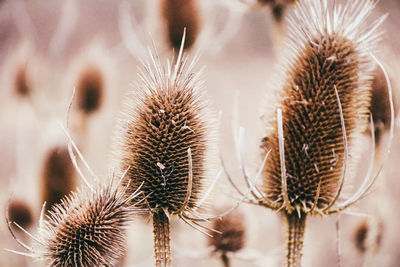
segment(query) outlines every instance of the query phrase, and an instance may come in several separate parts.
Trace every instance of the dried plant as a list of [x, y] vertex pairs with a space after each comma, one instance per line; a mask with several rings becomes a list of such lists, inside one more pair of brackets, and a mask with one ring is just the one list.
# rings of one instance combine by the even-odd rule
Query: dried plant
[[370, 219], [366, 219], [359, 223], [356, 228], [354, 232], [353, 238], [355, 246], [361, 253], [365, 253], [368, 251], [375, 251], [379, 249], [381, 245], [382, 241], [383, 232], [384, 228], [382, 220], [378, 218], [372, 218]]
[[68, 150], [66, 146], [55, 146], [49, 150], [47, 154], [42, 168], [41, 183], [41, 201], [46, 203], [46, 210], [50, 210], [52, 206], [56, 204], [60, 204], [65, 195], [69, 195], [72, 191], [76, 189], [77, 184], [76, 173], [73, 165], [70, 158]]
[[271, 9], [273, 17], [274, 17], [275, 21], [279, 23], [282, 22], [285, 12], [288, 6], [296, 3], [298, 1], [296, 0], [257, 0], [258, 4], [263, 5], [269, 5]]
[[200, 27], [200, 22], [199, 11], [196, 0], [163, 0], [161, 4], [161, 12], [167, 26], [167, 34], [169, 43], [171, 47], [177, 50], [180, 48], [182, 37], [182, 32], [186, 27], [186, 36], [184, 48], [187, 49], [192, 47], [196, 40], [199, 33]]
[[103, 75], [100, 69], [95, 65], [89, 65], [81, 72], [77, 82], [76, 92], [77, 96], [78, 107], [80, 111], [86, 115], [86, 116], [95, 112], [100, 109], [103, 100], [104, 90], [104, 80]]
[[132, 214], [138, 211], [128, 204], [141, 192], [135, 192], [127, 197], [125, 188], [121, 189], [119, 184], [115, 185], [110, 182], [105, 185], [99, 185], [95, 187], [84, 188], [65, 197], [60, 204], [54, 205], [46, 219], [43, 219], [43, 209], [37, 235], [33, 236], [18, 224], [13, 224], [32, 238], [33, 245], [29, 246], [17, 239], [14, 235], [10, 219], [7, 218], [9, 229], [16, 241], [27, 251], [25, 252], [11, 251], [45, 262], [51, 266], [114, 266], [125, 251], [126, 240], [125, 227], [132, 218]]
[[340, 212], [358, 201], [371, 187], [376, 177], [369, 172], [360, 189], [350, 198], [338, 204], [345, 180], [348, 175], [347, 168], [354, 165], [357, 157], [357, 138], [367, 125], [371, 90], [370, 76], [375, 65], [373, 53], [380, 33], [377, 29], [385, 17], [380, 18], [369, 26], [366, 19], [376, 5], [372, 1], [364, 0], [348, 2], [345, 7], [338, 5], [333, 7], [333, 14], [327, 1], [311, 1], [305, 0], [299, 2], [293, 17], [289, 18], [290, 26], [288, 61], [284, 67], [280, 94], [273, 109], [274, 116], [266, 122], [267, 131], [261, 142], [264, 161], [257, 178], [262, 175], [263, 179], [262, 189], [252, 184], [246, 173], [244, 174], [255, 200], [252, 202], [280, 212], [286, 220], [287, 228], [287, 243], [286, 266], [301, 266], [303, 239], [307, 216], [316, 214], [325, 215]]
[[23, 228], [25, 229], [29, 228], [32, 225], [33, 221], [33, 217], [31, 209], [27, 202], [21, 199], [13, 199], [9, 201], [8, 205], [8, 209], [7, 213], [10, 220], [15, 222]]
[[242, 213], [238, 209], [218, 220], [214, 220], [212, 224], [212, 229], [219, 232], [215, 233], [212, 233], [208, 240], [209, 245], [213, 247], [215, 252], [221, 254], [221, 259], [225, 267], [230, 266], [230, 260], [227, 254], [238, 251], [244, 247], [246, 236], [246, 231], [244, 217]]
[[202, 87], [198, 80], [198, 75], [193, 70], [194, 61], [187, 67], [187, 59], [182, 56], [184, 45], [183, 40], [175, 65], [162, 66], [157, 55], [152, 55], [153, 66], [145, 65], [144, 70], [140, 75], [141, 83], [135, 86], [136, 95], [127, 101], [126, 115], [118, 132], [124, 134], [120, 137], [121, 171], [130, 167], [124, 181], [130, 184], [130, 189], [134, 190], [143, 183], [142, 190], [147, 199], [142, 208], [147, 207], [152, 215], [153, 219], [156, 266], [171, 266], [169, 222], [169, 215], [176, 215], [193, 227], [197, 227], [198, 223], [188, 215], [198, 208], [203, 202], [206, 195], [207, 175], [211, 168], [210, 161], [210, 155], [213, 151], [213, 127], [207, 112], [207, 103], [203, 98]]

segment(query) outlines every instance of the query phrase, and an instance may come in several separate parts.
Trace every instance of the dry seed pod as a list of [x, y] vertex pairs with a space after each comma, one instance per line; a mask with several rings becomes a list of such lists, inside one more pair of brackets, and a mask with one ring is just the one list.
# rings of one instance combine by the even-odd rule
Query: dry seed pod
[[8, 216], [10, 220], [15, 222], [19, 225], [25, 229], [29, 228], [32, 224], [33, 220], [33, 217], [31, 209], [29, 205], [24, 200], [18, 199], [14, 199], [9, 202], [8, 209]]
[[72, 163], [66, 146], [56, 146], [48, 151], [43, 166], [42, 174], [41, 179], [41, 201], [46, 203], [46, 210], [48, 210], [55, 204], [59, 204], [64, 196], [69, 195], [71, 191], [75, 190], [77, 183], [76, 175], [74, 167]]
[[[27, 252], [13, 252], [25, 255], [44, 262], [50, 266], [114, 266], [125, 251], [126, 237], [125, 232], [125, 228], [130, 220], [132, 215], [135, 212], [128, 203], [140, 193], [136, 192], [126, 198], [126, 188], [121, 189], [119, 185], [115, 186], [109, 182], [107, 185], [99, 185], [95, 188], [85, 188], [71, 194], [63, 199], [61, 204], [53, 206], [49, 216], [44, 220], [41, 218], [39, 230], [37, 236], [32, 236], [33, 245], [29, 246], [16, 239], [13, 233], [11, 226], [12, 221], [8, 221], [9, 229], [15, 239]], [[14, 225], [21, 229], [23, 228], [18, 225]]]
[[77, 99], [78, 105], [79, 110], [83, 113], [87, 115], [91, 114], [96, 111], [100, 109], [102, 103], [104, 91], [104, 79], [103, 75], [101, 71], [97, 66], [93, 65], [89, 65], [82, 71], [78, 79], [76, 90]]
[[[306, 216], [310, 214], [328, 214], [341, 211], [360, 199], [372, 184], [374, 179], [368, 176], [360, 189], [348, 200], [340, 204], [337, 202], [343, 186], [347, 166], [352, 164], [357, 156], [355, 140], [367, 125], [371, 85], [370, 76], [374, 67], [374, 59], [369, 53], [375, 50], [379, 32], [375, 30], [384, 19], [381, 18], [373, 24], [368, 24], [366, 18], [374, 8], [374, 2], [367, 0], [351, 1], [344, 6], [328, 6], [327, 1], [314, 1], [304, 0], [299, 2], [293, 16], [290, 21], [289, 51], [281, 86], [276, 87], [281, 89], [272, 117], [266, 122], [268, 130], [261, 144], [264, 158], [270, 153], [263, 169], [263, 188], [264, 196], [257, 200], [259, 204], [281, 211], [287, 222], [287, 245], [286, 266], [301, 266], [301, 259]], [[348, 158], [348, 152], [353, 154]]]
[[125, 117], [118, 132], [122, 133], [120, 140], [121, 171], [129, 169], [124, 182], [129, 183], [132, 191], [144, 182], [141, 189], [147, 197], [142, 208], [149, 208], [153, 216], [155, 243], [156, 265], [171, 265], [169, 241], [169, 215], [177, 215], [182, 219], [190, 224], [188, 214], [201, 205], [207, 183], [208, 172], [212, 171], [211, 164], [215, 138], [212, 125], [207, 113], [207, 104], [202, 95], [202, 87], [198, 80], [198, 75], [193, 70], [194, 61], [187, 67], [186, 57], [182, 58], [183, 42], [175, 65], [162, 66], [157, 56], [152, 56], [153, 66], [146, 65], [141, 77], [141, 82], [135, 88], [137, 95], [129, 99], [126, 106]]
[[209, 237], [208, 242], [210, 246], [214, 247], [214, 251], [221, 254], [221, 259], [223, 263], [226, 267], [230, 266], [230, 262], [227, 253], [236, 252], [244, 247], [246, 235], [246, 229], [244, 223], [244, 217], [242, 213], [236, 210], [231, 213], [225, 216], [218, 220], [214, 220], [211, 228], [221, 233], [212, 233], [212, 237]]
[[191, 48], [195, 42], [199, 33], [200, 27], [200, 22], [199, 11], [198, 6], [196, 0], [161, 0], [161, 10], [162, 16], [167, 26], [167, 33], [169, 45], [176, 50], [179, 50], [181, 43], [182, 37], [182, 33], [186, 27], [186, 38], [184, 46], [185, 50]]

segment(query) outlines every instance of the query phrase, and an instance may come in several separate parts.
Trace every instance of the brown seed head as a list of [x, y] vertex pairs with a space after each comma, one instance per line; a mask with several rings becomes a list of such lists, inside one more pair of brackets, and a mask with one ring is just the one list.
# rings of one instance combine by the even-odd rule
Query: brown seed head
[[18, 68], [15, 76], [14, 85], [14, 90], [17, 95], [21, 97], [26, 97], [31, 92], [32, 88], [27, 76], [27, 64], [25, 63], [26, 64], [21, 64]]
[[90, 114], [98, 110], [101, 105], [104, 92], [104, 80], [102, 72], [95, 66], [88, 66], [80, 75], [78, 81], [76, 89], [77, 91], [77, 95], [78, 107], [82, 112], [86, 114]]
[[186, 27], [186, 38], [184, 48], [187, 49], [193, 46], [197, 38], [199, 32], [200, 24], [199, 12], [196, 0], [162, 0], [162, 16], [165, 21], [167, 25], [167, 33], [169, 42], [171, 47], [178, 51], [180, 47], [182, 38], [182, 33]]
[[[143, 182], [142, 190], [147, 197], [148, 204], [153, 210], [160, 209], [167, 210], [173, 214], [181, 213], [184, 208], [194, 208], [202, 195], [209, 166], [209, 153], [214, 135], [210, 137], [211, 128], [206, 112], [207, 104], [201, 95], [201, 87], [197, 80], [197, 76], [192, 69], [192, 64], [186, 69], [186, 59], [178, 60], [175, 66], [162, 67], [157, 58], [153, 59], [154, 67], [147, 66], [141, 76], [141, 83], [134, 88], [140, 93], [135, 97], [128, 99], [126, 117], [122, 122], [119, 132], [123, 134], [120, 145], [121, 155], [121, 172], [129, 168], [125, 181], [130, 183], [130, 187], [134, 190]], [[191, 149], [193, 174], [191, 192], [189, 201], [185, 203], [189, 185], [189, 172], [188, 149]]]
[[[306, 213], [312, 210], [320, 210], [328, 206], [338, 191], [343, 170], [344, 154], [344, 142], [339, 104], [336, 91], [340, 99], [348, 141], [348, 148], [351, 154], [355, 149], [355, 138], [366, 127], [370, 95], [370, 82], [369, 78], [373, 65], [366, 51], [373, 51], [378, 33], [365, 29], [365, 17], [374, 6], [368, 1], [357, 1], [348, 5], [344, 12], [327, 15], [326, 1], [301, 1], [290, 25], [291, 29], [289, 63], [285, 70], [277, 107], [273, 113], [273, 118], [267, 122], [269, 129], [261, 144], [264, 157], [267, 151], [272, 150], [264, 169], [264, 186], [266, 195], [274, 202], [283, 203], [284, 199], [282, 187], [281, 169], [276, 112], [277, 108], [282, 109], [285, 162], [287, 178], [287, 196], [291, 206]], [[335, 21], [329, 17], [338, 17]], [[367, 34], [372, 38], [364, 38]]]
[[56, 146], [48, 151], [48, 152], [43, 165], [42, 178], [42, 183], [41, 194], [42, 202], [46, 202], [46, 210], [50, 209], [54, 204], [59, 204], [62, 198], [67, 195], [76, 188], [77, 180], [76, 182], [75, 170], [72, 163], [66, 146]]
[[10, 221], [13, 221], [25, 229], [29, 228], [32, 224], [33, 220], [32, 212], [30, 207], [24, 200], [16, 199], [15, 200], [11, 200], [8, 207], [8, 214]]
[[224, 254], [228, 252], [235, 252], [243, 248], [245, 243], [246, 233], [246, 229], [244, 223], [244, 218], [243, 214], [236, 210], [235, 211], [225, 216], [221, 219], [214, 220], [211, 228], [220, 232], [222, 234], [212, 232], [212, 237], [209, 237], [208, 242], [210, 246], [214, 247], [214, 251]]
[[[359, 251], [365, 253], [368, 249], [372, 249], [376, 250], [380, 247], [382, 241], [383, 231], [383, 225], [382, 221], [380, 221], [376, 224], [375, 225], [371, 224], [371, 222], [367, 220], [363, 220], [357, 227], [354, 233], [353, 239], [356, 247]], [[372, 238], [368, 235], [371, 235], [372, 233]]]

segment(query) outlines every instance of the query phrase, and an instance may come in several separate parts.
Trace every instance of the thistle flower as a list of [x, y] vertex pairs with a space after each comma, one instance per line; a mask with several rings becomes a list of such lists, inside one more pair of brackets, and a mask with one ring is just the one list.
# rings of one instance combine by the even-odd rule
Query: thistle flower
[[8, 207], [8, 216], [10, 220], [15, 222], [19, 225], [25, 229], [29, 228], [32, 224], [33, 220], [33, 217], [31, 209], [29, 205], [24, 200], [20, 199], [14, 199], [9, 202]]
[[[253, 195], [257, 198], [255, 202], [266, 207], [279, 211], [287, 220], [287, 245], [286, 266], [301, 266], [303, 239], [307, 214], [329, 214], [341, 211], [359, 200], [372, 185], [375, 178], [368, 176], [361, 187], [354, 196], [342, 203], [337, 203], [341, 193], [346, 175], [347, 166], [351, 166], [356, 158], [357, 138], [368, 124], [368, 110], [370, 102], [371, 84], [370, 76], [374, 67], [374, 58], [371, 54], [375, 49], [379, 34], [377, 28], [383, 20], [382, 17], [372, 25], [367, 24], [366, 18], [374, 8], [374, 3], [368, 0], [350, 1], [344, 7], [337, 5], [332, 13], [326, 1], [312, 1], [304, 0], [299, 2], [293, 16], [289, 20], [289, 51], [286, 64], [283, 69], [282, 84], [277, 87], [281, 91], [273, 110], [273, 116], [265, 123], [268, 129], [261, 143], [262, 155], [265, 159], [262, 169], [263, 189], [254, 188]], [[347, 156], [352, 152], [352, 157]]]
[[99, 185], [94, 188], [84, 188], [65, 197], [60, 204], [54, 206], [45, 220], [43, 220], [43, 212], [39, 223], [40, 227], [36, 236], [32, 236], [16, 223], [17, 227], [27, 233], [32, 239], [34, 245], [28, 246], [17, 239], [14, 235], [11, 226], [11, 221], [7, 218], [9, 229], [15, 239], [27, 252], [23, 252], [11, 251], [16, 253], [31, 257], [37, 260], [43, 261], [50, 266], [114, 266], [125, 251], [126, 238], [125, 229], [134, 211], [127, 203], [140, 194], [137, 192], [126, 197], [126, 188], [122, 190], [119, 185], [115, 186], [111, 183], [104, 185]]
[[212, 224], [211, 228], [220, 233], [213, 233], [208, 239], [209, 245], [213, 247], [214, 251], [221, 254], [221, 259], [223, 263], [226, 267], [230, 266], [230, 261], [227, 254], [231, 252], [235, 252], [243, 248], [244, 246], [246, 235], [246, 231], [244, 223], [244, 217], [242, 213], [237, 210], [235, 210], [219, 220], [214, 220]]
[[167, 31], [168, 41], [171, 47], [177, 50], [180, 48], [182, 37], [182, 32], [186, 27], [186, 37], [184, 47], [186, 50], [192, 47], [196, 40], [199, 32], [200, 25], [200, 21], [199, 12], [196, 0], [162, 0], [161, 7], [162, 16], [167, 26]]
[[77, 183], [76, 175], [74, 167], [72, 163], [66, 146], [57, 146], [49, 150], [44, 161], [41, 179], [41, 201], [46, 203], [46, 210], [49, 210], [53, 205], [61, 203], [61, 199], [65, 196], [70, 194], [70, 192], [76, 189]]
[[135, 190], [143, 182], [142, 190], [146, 198], [146, 206], [153, 216], [155, 255], [157, 266], [171, 265], [169, 238], [169, 215], [177, 215], [187, 223], [193, 225], [188, 214], [198, 208], [202, 203], [206, 189], [208, 172], [212, 169], [210, 164], [214, 138], [212, 134], [213, 128], [207, 113], [207, 103], [203, 98], [198, 76], [193, 70], [194, 61], [188, 67], [186, 58], [182, 57], [184, 42], [183, 40], [179, 54], [174, 67], [169, 64], [165, 67], [161, 65], [157, 56], [152, 55], [153, 66], [146, 65], [140, 77], [141, 81], [134, 89], [139, 93], [128, 101], [121, 129], [117, 131], [124, 134], [120, 138], [120, 170], [129, 169], [124, 181], [130, 184], [131, 190]]

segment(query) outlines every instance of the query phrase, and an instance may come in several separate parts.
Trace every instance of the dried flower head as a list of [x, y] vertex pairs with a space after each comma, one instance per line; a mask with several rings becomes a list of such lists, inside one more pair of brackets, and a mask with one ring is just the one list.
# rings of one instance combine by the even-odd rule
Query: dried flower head
[[72, 163], [66, 146], [57, 146], [50, 149], [47, 154], [43, 166], [41, 179], [41, 198], [42, 202], [46, 202], [46, 210], [50, 209], [54, 204], [59, 204], [62, 198], [67, 195], [76, 188], [77, 184], [76, 175], [74, 167]]
[[30, 207], [27, 202], [21, 199], [11, 199], [8, 205], [8, 216], [10, 220], [15, 222], [19, 225], [25, 229], [29, 228], [32, 224], [33, 220], [33, 217], [32, 212]]
[[[126, 239], [125, 230], [127, 223], [131, 220], [131, 216], [134, 211], [127, 203], [137, 196], [137, 192], [126, 198], [126, 192], [119, 187], [109, 183], [106, 185], [100, 185], [96, 188], [85, 188], [71, 194], [63, 199], [61, 204], [53, 206], [49, 216], [44, 220], [41, 218], [39, 231], [36, 237], [30, 235], [35, 245], [30, 246], [26, 245], [17, 239], [12, 232], [11, 221], [8, 222], [10, 230], [14, 237], [27, 252], [16, 252], [45, 262], [51, 266], [114, 266], [125, 250]], [[18, 228], [23, 229], [23, 228], [16, 224]]]
[[211, 228], [221, 233], [212, 233], [212, 237], [209, 237], [208, 242], [213, 248], [214, 246], [214, 251], [222, 254], [226, 254], [228, 252], [235, 252], [243, 248], [245, 243], [246, 233], [246, 229], [244, 223], [244, 215], [238, 210], [236, 210], [218, 220], [214, 220], [212, 224]]
[[104, 92], [104, 79], [103, 75], [101, 71], [97, 66], [93, 65], [89, 65], [82, 71], [78, 79], [76, 90], [78, 105], [79, 110], [84, 113], [88, 115], [98, 110], [102, 104], [102, 100]]
[[196, 0], [162, 0], [161, 6], [162, 12], [162, 16], [166, 23], [167, 27], [167, 34], [169, 43], [172, 48], [179, 50], [181, 43], [183, 30], [186, 28], [186, 37], [184, 47], [186, 49], [191, 48], [195, 42], [197, 38], [199, 32], [200, 26], [200, 22], [199, 11]]
[[353, 238], [355, 246], [360, 252], [364, 253], [370, 250], [374, 251], [378, 250], [382, 242], [383, 230], [384, 229], [382, 220], [368, 220], [364, 220], [356, 227]]

